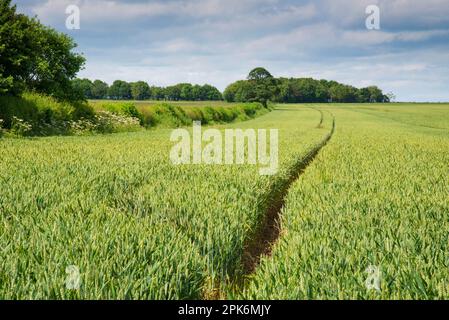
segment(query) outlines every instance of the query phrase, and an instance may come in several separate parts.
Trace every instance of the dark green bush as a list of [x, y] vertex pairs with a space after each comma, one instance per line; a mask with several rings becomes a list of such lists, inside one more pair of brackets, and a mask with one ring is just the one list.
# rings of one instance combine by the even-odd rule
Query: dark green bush
[[31, 130], [29, 130], [29, 135], [65, 134], [66, 122], [83, 118], [91, 118], [95, 115], [93, 109], [85, 103], [79, 102], [75, 103], [59, 102], [51, 97], [34, 93], [24, 93], [21, 97], [5, 96], [0, 96], [0, 118], [4, 120], [3, 127], [6, 129], [13, 129], [14, 121], [17, 125], [19, 119], [32, 126]]
[[[34, 93], [25, 93], [20, 97], [8, 96], [0, 96], [0, 118], [4, 120], [3, 127], [8, 130], [19, 135], [35, 135], [66, 134], [68, 122], [77, 120], [83, 118], [93, 118], [95, 114], [92, 108], [86, 103], [78, 102], [73, 104], [66, 102], [59, 102], [51, 97]], [[29, 126], [32, 127], [28, 130], [23, 130]]]
[[149, 108], [145, 109], [144, 114], [144, 121], [146, 126], [151, 127], [158, 125], [169, 127], [177, 127], [190, 124], [192, 120], [188, 115], [184, 109], [178, 106], [174, 106], [166, 103], [162, 103]]
[[253, 118], [258, 115], [269, 111], [259, 103], [251, 103], [243, 104], [227, 107], [206, 107], [188, 106], [184, 107], [172, 105], [167, 103], [161, 103], [150, 107], [141, 107], [139, 110], [143, 117], [143, 122], [146, 127], [162, 126], [167, 127], [172, 127], [187, 126], [192, 124], [192, 121], [200, 121], [204, 124], [227, 123], [237, 120], [247, 120]]

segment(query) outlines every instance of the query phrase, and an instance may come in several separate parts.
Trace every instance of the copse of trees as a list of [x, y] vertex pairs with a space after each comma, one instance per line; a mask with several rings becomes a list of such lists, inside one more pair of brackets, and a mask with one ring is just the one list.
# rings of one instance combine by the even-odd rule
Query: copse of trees
[[151, 94], [150, 87], [146, 82], [142, 81], [138, 81], [138, 82], [131, 83], [131, 95], [134, 100], [147, 100], [151, 98]]
[[98, 80], [92, 81], [88, 79], [74, 79], [72, 82], [72, 88], [77, 94], [82, 96], [86, 99], [91, 99], [136, 100], [154, 100], [177, 101], [214, 101], [223, 100], [222, 94], [216, 87], [206, 84], [202, 86], [198, 85], [193, 85], [189, 83], [181, 83], [173, 86], [163, 87], [149, 86], [146, 82], [142, 81], [129, 83], [121, 80], [117, 80], [109, 87], [105, 82]]
[[89, 97], [93, 96], [93, 83], [88, 79], [77, 79], [79, 78], [72, 80], [72, 85], [71, 83], [72, 89], [75, 93], [76, 91], [76, 95], [80, 97], [85, 97], [89, 96]]
[[352, 86], [339, 83], [335, 81], [317, 80], [310, 78], [274, 78], [268, 71], [263, 68], [256, 68], [249, 73], [247, 80], [240, 80], [233, 83], [227, 87], [223, 94], [224, 99], [229, 102], [248, 102], [255, 101], [260, 102], [266, 106], [268, 101], [283, 103], [323, 103], [327, 102], [346, 103], [390, 102], [393, 94], [385, 95], [379, 87], [373, 86], [359, 89]]
[[113, 82], [113, 83], [109, 88], [108, 92], [108, 96], [110, 99], [117, 100], [128, 100], [132, 98], [132, 95], [131, 84], [121, 80], [117, 80]]
[[[108, 95], [108, 92], [109, 88], [108, 84], [100, 80], [96, 80], [92, 83], [91, 87], [90, 96], [92, 99], [102, 99]], [[85, 98], [87, 96], [86, 94]]]
[[254, 102], [260, 102], [266, 107], [269, 100], [276, 96], [278, 94], [279, 90], [278, 80], [273, 77], [266, 69], [258, 67], [252, 70], [248, 75], [247, 80], [251, 88], [252, 93], [249, 101]]
[[266, 108], [269, 101], [279, 103], [325, 103], [329, 102], [342, 103], [372, 103], [389, 102], [394, 99], [394, 94], [385, 94], [376, 85], [364, 88], [358, 88], [333, 81], [323, 80], [317, 80], [310, 78], [274, 78], [265, 68], [256, 68], [250, 72], [246, 80], [240, 80], [230, 84], [222, 94], [216, 87], [206, 84], [202, 86], [188, 83], [182, 83], [166, 87], [149, 86], [146, 82], [142, 81], [129, 83], [125, 81], [117, 80], [109, 87], [107, 83], [100, 80], [92, 81], [88, 79], [73, 79], [72, 84], [73, 91], [79, 96], [89, 99], [138, 100], [188, 101], [210, 101], [225, 100], [229, 102], [261, 102]]
[[17, 96], [26, 91], [34, 91], [50, 95], [61, 100], [74, 100], [78, 98], [72, 89], [71, 81], [86, 62], [82, 55], [72, 52], [76, 45], [70, 37], [43, 25], [35, 18], [30, 18], [16, 12], [16, 6], [11, 6], [11, 0], [1, 0], [0, 5], [0, 94]]

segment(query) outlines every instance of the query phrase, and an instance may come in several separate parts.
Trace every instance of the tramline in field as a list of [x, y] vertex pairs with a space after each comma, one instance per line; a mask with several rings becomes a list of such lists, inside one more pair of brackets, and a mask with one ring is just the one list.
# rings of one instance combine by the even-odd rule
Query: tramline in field
[[[4, 155], [0, 162], [0, 184], [3, 191], [0, 199], [2, 232], [0, 236], [2, 245], [0, 295], [5, 298], [22, 298], [145, 299], [201, 298], [208, 295], [221, 283], [241, 272], [240, 260], [245, 240], [257, 227], [275, 191], [290, 175], [289, 170], [312, 148], [324, 138], [331, 128], [331, 117], [325, 119], [323, 128], [317, 128], [321, 118], [321, 114], [312, 108], [290, 108], [274, 111], [255, 120], [224, 126], [219, 129], [233, 128], [279, 128], [280, 172], [274, 177], [260, 176], [256, 167], [250, 165], [210, 166], [201, 165], [175, 166], [169, 161], [171, 130], [162, 129], [104, 136], [72, 137], [56, 137], [33, 139], [5, 139], [0, 141]], [[79, 291], [67, 291], [64, 286], [67, 266], [75, 266], [80, 270], [81, 286]]]
[[256, 272], [247, 283], [240, 298], [252, 299], [446, 299], [449, 293], [449, 246], [447, 230], [449, 230], [448, 180], [449, 146], [449, 110], [447, 105], [398, 105], [387, 106], [321, 106], [326, 110], [331, 110], [336, 116], [337, 130], [330, 144], [322, 150], [315, 162], [291, 188], [282, 213], [282, 234], [270, 257], [264, 259]]
[[[447, 245], [447, 152], [449, 135], [447, 105], [284, 105], [254, 120], [213, 127], [223, 133], [227, 129], [279, 129], [279, 172], [273, 177], [261, 176], [254, 165], [212, 165], [196, 164], [176, 166], [170, 162], [171, 130], [163, 128], [121, 134], [23, 139], [1, 139], [0, 182], [1, 233], [0, 294], [3, 298], [117, 299], [254, 298], [261, 299], [394, 298], [441, 298], [447, 295]], [[262, 232], [265, 217], [274, 208], [280, 211], [281, 229], [272, 247]], [[66, 290], [67, 270], [79, 276], [79, 290]], [[252, 239], [259, 242], [262, 248], [250, 249]], [[247, 260], [247, 250], [253, 250], [258, 255]], [[307, 160], [313, 152], [318, 154], [314, 161]]]

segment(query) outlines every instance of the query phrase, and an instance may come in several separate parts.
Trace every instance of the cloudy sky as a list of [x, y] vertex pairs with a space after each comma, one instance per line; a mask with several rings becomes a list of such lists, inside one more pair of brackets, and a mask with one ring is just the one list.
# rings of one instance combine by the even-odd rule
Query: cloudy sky
[[[86, 55], [87, 63], [80, 76], [112, 82], [117, 79], [129, 81], [143, 80], [153, 85], [168, 85], [181, 82], [210, 83], [222, 90], [231, 82], [244, 78], [251, 69], [258, 66], [266, 67], [274, 76], [322, 78], [339, 81], [359, 87], [376, 84], [386, 92], [395, 92], [398, 101], [449, 101], [449, 0], [218, 0], [13, 0], [20, 12], [37, 16], [44, 23], [71, 35], [79, 45], [78, 50]], [[67, 18], [66, 7], [72, 4], [79, 6], [81, 14], [81, 30], [66, 30], [65, 23]], [[367, 16], [365, 10], [368, 5], [377, 5], [380, 9], [380, 30], [367, 30], [365, 23]]]

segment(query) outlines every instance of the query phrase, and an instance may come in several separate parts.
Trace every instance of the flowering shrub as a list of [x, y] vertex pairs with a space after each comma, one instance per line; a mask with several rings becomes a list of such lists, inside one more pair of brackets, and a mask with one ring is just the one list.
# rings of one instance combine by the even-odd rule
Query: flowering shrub
[[91, 134], [95, 132], [96, 130], [96, 126], [95, 122], [89, 119], [85, 119], [83, 118], [76, 121], [70, 121], [68, 125], [69, 125], [69, 133], [76, 135], [82, 135]]
[[114, 103], [108, 102], [110, 103], [104, 103], [99, 106], [99, 110], [106, 111], [112, 113], [116, 115], [119, 115], [131, 118], [138, 118], [140, 121], [141, 125], [143, 125], [144, 118], [143, 114], [138, 111], [135, 105], [135, 104], [128, 102]]
[[3, 127], [5, 123], [3, 119], [0, 119], [0, 137], [4, 133], [8, 132], [14, 136], [26, 136], [37, 135], [41, 136], [54, 135], [64, 135], [68, 134], [77, 135], [85, 135], [97, 133], [110, 133], [130, 131], [136, 131], [141, 129], [139, 118], [128, 117], [123, 115], [119, 115], [106, 111], [100, 111], [93, 117], [89, 119], [82, 118], [78, 120], [61, 120], [51, 119], [48, 121], [28, 122], [20, 118], [13, 116], [11, 120], [11, 128], [7, 131]]
[[22, 119], [13, 116], [12, 119], [10, 132], [15, 135], [20, 136], [25, 136], [29, 134], [32, 131], [33, 127], [31, 124]]
[[136, 131], [141, 129], [140, 124], [140, 120], [136, 118], [119, 115], [106, 111], [101, 111], [92, 119], [81, 119], [77, 121], [70, 121], [69, 125], [69, 129], [70, 133], [77, 135], [82, 135], [94, 133], [96, 132], [101, 133], [109, 133], [129, 131]]

